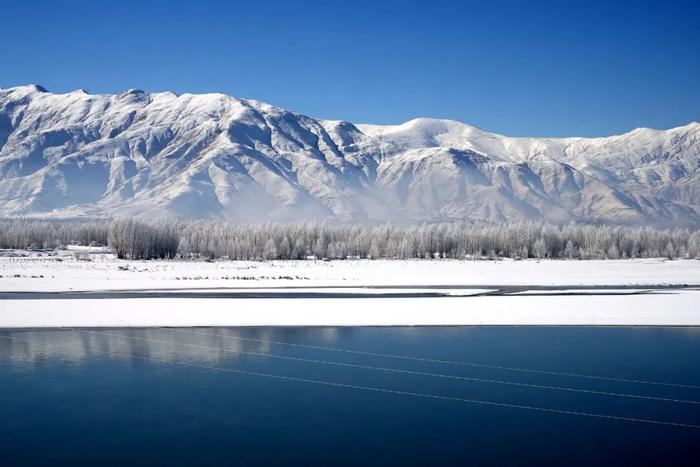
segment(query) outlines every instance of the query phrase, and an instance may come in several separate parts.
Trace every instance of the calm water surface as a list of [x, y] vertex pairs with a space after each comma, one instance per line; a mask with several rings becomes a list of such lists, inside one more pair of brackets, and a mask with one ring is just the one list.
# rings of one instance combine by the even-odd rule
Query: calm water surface
[[[398, 465], [700, 465], [700, 429], [470, 403], [462, 399], [700, 425], [700, 388], [700, 328], [431, 327], [427, 328], [270, 328], [0, 331], [0, 465]], [[697, 387], [666, 386], [435, 362], [439, 360], [683, 384]], [[424, 375], [417, 372], [674, 399], [665, 401], [471, 381]], [[321, 346], [385, 354], [424, 357], [433, 361], [334, 351]], [[444, 396], [461, 400], [440, 399], [364, 389], [360, 387]], [[392, 372], [375, 368], [406, 370], [414, 373]], [[261, 373], [283, 379], [235, 372]], [[334, 386], [317, 382], [354, 386]]]

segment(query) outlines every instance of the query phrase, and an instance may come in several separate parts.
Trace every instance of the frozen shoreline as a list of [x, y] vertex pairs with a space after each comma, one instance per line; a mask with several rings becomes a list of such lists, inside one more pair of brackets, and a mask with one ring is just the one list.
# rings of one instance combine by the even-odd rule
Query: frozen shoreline
[[[22, 257], [0, 257], [0, 328], [67, 327], [251, 326], [516, 325], [567, 325], [700, 326], [700, 260], [667, 261], [659, 259], [606, 261], [476, 261], [428, 260], [231, 262], [153, 261], [120, 261], [107, 254], [93, 254], [88, 262], [68, 254], [54, 258], [32, 254]], [[696, 291], [681, 285], [699, 286]]]
[[672, 294], [645, 295], [533, 296], [494, 296], [422, 298], [369, 298], [227, 299], [209, 298], [205, 299], [151, 298], [54, 300], [3, 300], [0, 315], [0, 328], [71, 327], [161, 327], [218, 326], [395, 326], [456, 325], [569, 325], [700, 326], [700, 291], [679, 291]]

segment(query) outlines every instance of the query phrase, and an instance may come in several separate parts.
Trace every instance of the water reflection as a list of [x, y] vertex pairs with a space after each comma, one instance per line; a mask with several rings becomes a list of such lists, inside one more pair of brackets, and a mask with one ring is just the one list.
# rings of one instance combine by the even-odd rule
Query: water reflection
[[294, 342], [311, 338], [322, 345], [333, 345], [341, 334], [351, 333], [352, 329], [344, 328], [216, 328], [170, 329], [146, 329], [56, 330], [29, 330], [0, 332], [0, 363], [30, 367], [38, 362], [53, 359], [79, 364], [93, 357], [102, 357], [112, 355], [119, 358], [149, 358], [171, 362], [186, 361], [212, 364], [246, 354], [241, 352], [272, 353], [273, 349], [268, 341]]

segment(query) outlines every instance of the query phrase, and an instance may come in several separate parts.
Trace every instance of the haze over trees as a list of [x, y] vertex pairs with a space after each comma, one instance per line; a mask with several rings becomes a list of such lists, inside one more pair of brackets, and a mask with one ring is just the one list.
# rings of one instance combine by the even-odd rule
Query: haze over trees
[[520, 222], [497, 224], [444, 223], [412, 225], [357, 225], [306, 223], [233, 224], [217, 221], [158, 219], [154, 220], [120, 219], [80, 222], [25, 220], [0, 220], [0, 248], [51, 249], [71, 244], [108, 246], [119, 258], [142, 259], [165, 258], [198, 258], [244, 260], [304, 259], [389, 258], [401, 259], [416, 258], [496, 258], [611, 259], [656, 257], [679, 258], [700, 258], [700, 231], [682, 228], [660, 229], [648, 227], [620, 227], [571, 224], [560, 226], [543, 222]]

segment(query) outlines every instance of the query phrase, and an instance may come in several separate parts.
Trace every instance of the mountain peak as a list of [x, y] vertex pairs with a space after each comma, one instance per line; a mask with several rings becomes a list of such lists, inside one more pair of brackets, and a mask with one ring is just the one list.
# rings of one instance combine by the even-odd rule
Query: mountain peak
[[124, 91], [119, 95], [121, 96], [134, 95], [142, 95], [146, 94], [145, 91], [138, 89], [131, 88]]
[[48, 93], [49, 91], [47, 89], [40, 85], [36, 84], [30, 84], [32, 85], [27, 86], [33, 90], [33, 91], [43, 93]]
[[48, 93], [49, 91], [41, 85], [35, 84], [29, 84], [27, 85], [23, 85], [7, 88], [4, 90], [9, 92], [28, 93]]

